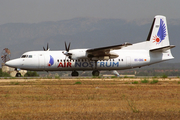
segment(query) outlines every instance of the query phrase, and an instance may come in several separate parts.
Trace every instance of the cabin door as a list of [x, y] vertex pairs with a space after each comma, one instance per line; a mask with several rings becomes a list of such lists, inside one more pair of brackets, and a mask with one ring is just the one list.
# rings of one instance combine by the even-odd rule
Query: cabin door
[[38, 61], [39, 65], [39, 68], [43, 68], [44, 70], [45, 66], [45, 58], [44, 54], [39, 54], [38, 57], [39, 57]]
[[126, 58], [126, 64], [129, 68], [131, 65], [131, 58], [132, 57], [128, 56]]

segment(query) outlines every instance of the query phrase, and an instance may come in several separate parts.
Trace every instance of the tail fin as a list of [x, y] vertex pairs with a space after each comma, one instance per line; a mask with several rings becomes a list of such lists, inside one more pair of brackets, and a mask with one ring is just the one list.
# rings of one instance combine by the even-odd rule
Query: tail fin
[[147, 41], [149, 41], [150, 49], [155, 49], [169, 46], [170, 45], [169, 40], [167, 25], [166, 17], [164, 16], [159, 15], [155, 16], [155, 17], [150, 30], [149, 33], [148, 38], [147, 36]]
[[157, 61], [159, 59], [160, 61], [165, 60], [173, 59], [174, 58], [171, 53], [171, 50], [170, 49], [175, 47], [174, 45], [170, 45], [169, 41], [169, 37], [168, 33], [166, 17], [164, 16], [159, 15], [155, 16], [155, 17], [151, 27], [149, 34], [147, 38], [147, 42], [146, 42], [148, 46], [145, 46], [149, 49], [151, 58], [152, 58], [152, 62], [153, 60]]

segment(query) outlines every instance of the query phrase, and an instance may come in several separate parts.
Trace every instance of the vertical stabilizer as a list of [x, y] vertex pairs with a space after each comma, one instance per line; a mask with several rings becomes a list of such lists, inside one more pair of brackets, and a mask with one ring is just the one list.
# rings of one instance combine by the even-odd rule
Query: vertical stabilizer
[[149, 33], [148, 38], [147, 36], [147, 41], [149, 41], [149, 44], [148, 44], [150, 48], [150, 49], [159, 48], [167, 46], [169, 46], [170, 42], [169, 44], [169, 39], [167, 25], [166, 17], [164, 16], [159, 15], [155, 16], [155, 17], [150, 30]]

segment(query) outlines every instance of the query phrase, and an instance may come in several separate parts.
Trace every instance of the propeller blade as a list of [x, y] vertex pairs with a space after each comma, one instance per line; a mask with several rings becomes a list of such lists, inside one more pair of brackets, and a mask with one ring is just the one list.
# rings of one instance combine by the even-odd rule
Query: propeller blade
[[72, 55], [72, 53], [68, 53], [68, 56]]
[[47, 49], [46, 50], [50, 49], [48, 47], [48, 42], [47, 45]]
[[68, 49], [68, 53], [69, 51], [71, 42], [70, 44], [69, 42]]
[[69, 52], [70, 46], [71, 43], [68, 44], [68, 47], [65, 41], [65, 49], [68, 53]]
[[66, 41], [65, 43], [65, 50], [68, 51]]
[[46, 50], [44, 46], [43, 49], [45, 51], [49, 51], [50, 50], [48, 46], [49, 46], [47, 42], [47, 46]]

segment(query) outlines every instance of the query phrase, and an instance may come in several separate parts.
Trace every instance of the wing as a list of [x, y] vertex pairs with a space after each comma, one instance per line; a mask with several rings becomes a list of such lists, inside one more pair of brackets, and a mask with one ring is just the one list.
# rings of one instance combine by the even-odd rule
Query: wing
[[118, 57], [118, 55], [111, 53], [109, 52], [113, 50], [122, 49], [124, 47], [126, 47], [133, 44], [129, 43], [125, 43], [123, 44], [118, 45], [103, 47], [91, 49], [88, 49], [86, 52], [88, 53], [88, 57], [90, 58], [97, 57], [101, 57], [108, 56], [110, 58]]

